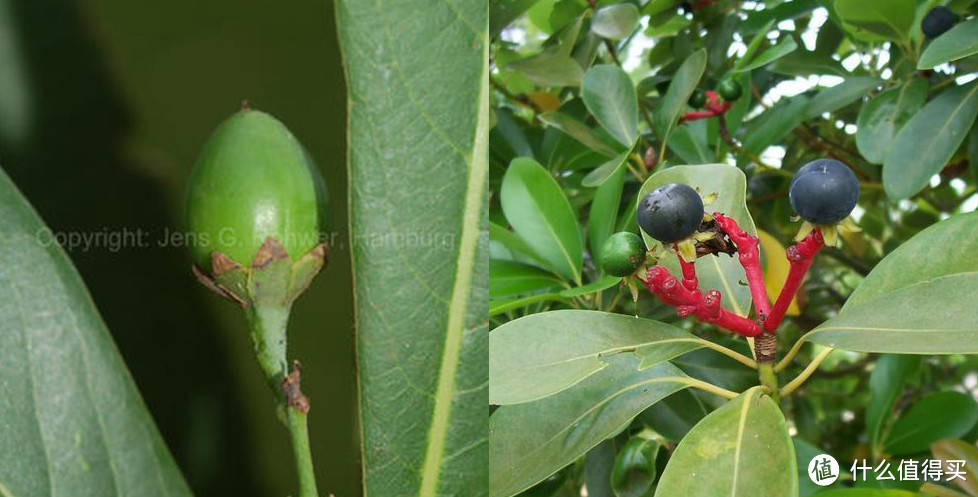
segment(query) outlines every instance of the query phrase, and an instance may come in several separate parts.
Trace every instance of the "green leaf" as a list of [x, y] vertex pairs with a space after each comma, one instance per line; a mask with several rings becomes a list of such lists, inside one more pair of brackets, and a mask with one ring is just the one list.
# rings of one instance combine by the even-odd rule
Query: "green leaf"
[[928, 83], [922, 78], [914, 78], [909, 82], [889, 89], [873, 97], [861, 108], [857, 121], [856, 145], [861, 154], [871, 163], [882, 164], [887, 150], [892, 146], [894, 138], [907, 121], [916, 114], [924, 104], [927, 95]]
[[846, 24], [849, 29], [856, 28], [856, 32], [864, 31], [896, 41], [909, 40], [909, 33], [915, 17], [916, 5], [915, 0], [835, 0], [835, 10], [837, 14]]
[[927, 185], [931, 177], [942, 169], [963, 141], [978, 112], [978, 81], [944, 91], [910, 119], [897, 135], [884, 161], [883, 174], [883, 185], [888, 197], [895, 200], [910, 197]]
[[614, 434], [645, 408], [685, 387], [671, 379], [684, 377], [681, 371], [667, 363], [638, 371], [638, 361], [632, 354], [620, 354], [608, 359], [608, 367], [592, 375], [569, 389], [538, 401], [499, 407], [491, 416], [489, 422], [489, 494], [493, 497], [509, 497], [527, 488], [574, 461], [603, 440]]
[[630, 149], [638, 138], [638, 106], [635, 88], [630, 78], [620, 67], [612, 65], [597, 65], [588, 70], [582, 82], [582, 98], [589, 111], [603, 128], [622, 145]]
[[500, 199], [503, 211], [516, 234], [562, 276], [580, 284], [582, 260], [582, 241], [575, 214], [564, 193], [551, 175], [540, 165], [531, 159], [518, 158], [511, 163], [505, 174], [500, 191]]
[[621, 278], [613, 276], [606, 276], [596, 281], [585, 285], [565, 289], [558, 293], [561, 295], [568, 298], [580, 296], [605, 290], [617, 284], [621, 281]]
[[661, 99], [661, 103], [656, 113], [656, 127], [663, 143], [668, 143], [670, 133], [681, 115], [692, 93], [698, 84], [706, 67], [707, 57], [705, 49], [700, 49], [689, 56], [682, 64], [676, 72], [671, 81], [665, 96]]
[[547, 269], [556, 274], [557, 272], [552, 270], [544, 259], [538, 254], [523, 240], [515, 233], [505, 228], [494, 223], [489, 222], [489, 234], [491, 242], [497, 242], [506, 248], [513, 256], [513, 260], [536, 263], [545, 269]]
[[558, 112], [543, 113], [538, 116], [541, 121], [562, 131], [576, 140], [595, 151], [610, 157], [620, 153], [602, 141], [591, 128], [582, 122], [571, 116]]
[[619, 314], [584, 310], [559, 310], [528, 315], [501, 325], [491, 333], [489, 343], [490, 403], [495, 405], [516, 404], [540, 399], [562, 391], [607, 367], [609, 356], [628, 351], [652, 363], [652, 357], [662, 362], [684, 352], [702, 347], [705, 341], [668, 324]]
[[691, 122], [689, 125], [684, 125], [676, 127], [670, 140], [668, 146], [674, 152], [688, 164], [694, 165], [699, 164], [708, 164], [716, 161], [712, 150], [707, 142], [705, 120]]
[[908, 377], [919, 369], [921, 362], [921, 356], [889, 354], [884, 354], [877, 361], [870, 375], [869, 382], [870, 399], [867, 405], [866, 414], [866, 431], [871, 449], [874, 455], [878, 454], [882, 441], [882, 428], [885, 422], [892, 414], [892, 409], [903, 390]]
[[754, 56], [766, 39], [766, 35], [774, 25], [775, 19], [769, 19], [758, 31], [746, 48], [745, 52], [735, 63], [731, 72], [741, 72], [742, 69]]
[[856, 488], [847, 488], [843, 489], [832, 489], [814, 494], [818, 497], [922, 497], [922, 495], [914, 492], [904, 490], [892, 489]]
[[639, 24], [639, 13], [638, 9], [635, 5], [628, 3], [620, 3], [599, 8], [595, 13], [591, 23], [591, 28], [594, 33], [604, 38], [615, 40], [623, 39], [629, 36]]
[[[737, 168], [726, 164], [710, 164], [693, 166], [677, 166], [661, 170], [652, 175], [643, 185], [638, 194], [639, 199], [659, 186], [673, 182], [684, 183], [698, 190], [701, 196], [716, 192], [719, 196], [711, 205], [707, 206], [707, 212], [721, 212], [737, 221], [741, 229], [753, 234], [757, 231], [746, 207], [746, 179], [743, 172]], [[699, 258], [695, 264], [701, 288], [721, 290], [722, 298], [722, 306], [742, 316], [746, 316], [750, 309], [751, 299], [749, 288], [738, 283], [746, 280], [745, 272], [735, 257], [710, 255]], [[668, 253], [658, 262], [674, 275], [681, 274], [676, 254]], [[642, 236], [649, 248], [658, 243], [643, 232]]]
[[975, 468], [978, 467], [978, 449], [972, 444], [967, 443], [961, 440], [951, 439], [946, 439], [932, 443], [930, 448], [934, 458], [941, 461], [958, 460], [964, 461], [962, 469], [964, 473], [964, 479], [960, 478], [954, 478], [953, 482], [972, 496], [978, 495], [978, 475]]
[[840, 62], [832, 59], [830, 55], [810, 52], [803, 50], [796, 50], [772, 63], [767, 69], [775, 73], [792, 76], [833, 75], [845, 77], [850, 75]]
[[612, 488], [616, 497], [645, 497], [652, 488], [657, 475], [656, 462], [660, 447], [659, 441], [637, 436], [631, 439], [620, 449], [616, 458], [611, 477]]
[[509, 299], [492, 299], [490, 303], [488, 315], [493, 316], [525, 307], [531, 304], [552, 301], [563, 301], [570, 300], [559, 293], [545, 293], [543, 294], [536, 294], [524, 297]]
[[571, 57], [562, 53], [546, 51], [536, 55], [516, 60], [506, 64], [505, 68], [520, 73], [534, 83], [543, 86], [549, 87], [578, 86], [581, 82], [584, 72], [580, 65]]
[[809, 99], [802, 95], [783, 99], [773, 107], [767, 110], [749, 122], [749, 128], [743, 143], [744, 148], [752, 152], [759, 154], [767, 147], [781, 140], [805, 120], [805, 112], [807, 108]]
[[952, 61], [978, 53], [978, 18], [973, 18], [959, 24], [932, 41], [923, 52], [917, 65], [917, 69], [931, 69], [940, 64]]
[[885, 445], [886, 450], [895, 455], [910, 455], [926, 451], [932, 443], [944, 438], [955, 438], [966, 434], [978, 421], [978, 404], [968, 395], [953, 391], [942, 391], [927, 395], [913, 405], [897, 419], [888, 435]]
[[783, 415], [775, 403], [761, 392], [760, 387], [754, 387], [724, 405], [703, 419], [678, 445], [658, 483], [655, 495], [659, 497], [706, 497], [737, 496], [796, 497], [798, 490], [798, 477], [794, 450]]
[[978, 231], [974, 230], [978, 212], [953, 216], [922, 231], [884, 258], [855, 290], [837, 316], [827, 321], [805, 336], [807, 340], [829, 346], [858, 351], [921, 354], [944, 353], [978, 353], [978, 308], [968, 299], [959, 298], [978, 287], [978, 260], [972, 256], [978, 249]]
[[514, 261], [490, 259], [489, 264], [489, 292], [491, 297], [524, 293], [542, 288], [560, 286], [563, 282], [553, 274], [534, 266]]
[[[335, 8], [348, 85], [349, 107], [349, 191], [350, 225], [360, 234], [396, 235], [380, 243], [356, 243], [351, 252], [354, 273], [360, 415], [362, 435], [364, 493], [373, 497], [434, 497], [438, 495], [485, 496], [488, 476], [487, 420], [488, 384], [487, 358], [488, 214], [487, 200], [489, 108], [488, 11], [485, 4], [421, 1], [371, 2], [340, 0]], [[432, 19], [452, 19], [433, 36]], [[406, 349], [420, 353], [424, 360], [405, 360]], [[397, 168], [391, 168], [391, 157], [397, 157]], [[415, 242], [435, 239], [436, 244]]]
[[846, 78], [843, 82], [833, 87], [822, 90], [811, 99], [805, 112], [805, 118], [808, 119], [820, 116], [824, 113], [830, 113], [840, 109], [858, 100], [869, 93], [883, 82], [881, 79], [867, 76]]
[[58, 244], [39, 243], [38, 234], [48, 229], [2, 170], [0, 170], [0, 317], [0, 423], [0, 495], [7, 497], [60, 495], [85, 496], [188, 496], [192, 495], [172, 459], [78, 273]]
[[709, 408], [693, 391], [687, 389], [675, 393], [648, 408], [638, 418], [657, 433], [674, 442], [678, 442], [702, 419], [711, 412]]
[[625, 164], [631, 151], [625, 151], [602, 164], [593, 170], [584, 177], [581, 182], [582, 186], [589, 187], [597, 187], [602, 185], [610, 178], [621, 171], [623, 174], [626, 169]]
[[668, 18], [661, 22], [653, 22], [658, 19], [658, 15], [650, 21], [649, 25], [644, 34], [649, 38], [662, 38], [675, 36], [691, 24], [691, 20], [682, 15], [676, 14], [671, 14]]
[[616, 455], [616, 444], [614, 438], [602, 442], [588, 452], [585, 457], [584, 470], [584, 481], [588, 491], [588, 497], [615, 497], [611, 484], [611, 477]]
[[591, 205], [588, 221], [588, 239], [592, 257], [600, 268], [601, 262], [601, 250], [605, 241], [614, 231], [622, 194], [626, 170], [625, 164], [621, 163], [617, 168], [597, 190]]
[[767, 49], [755, 57], [751, 59], [749, 63], [740, 67], [735, 68], [733, 72], [749, 71], [773, 62], [795, 51], [798, 47], [794, 39], [789, 36], [785, 36], [775, 45]]

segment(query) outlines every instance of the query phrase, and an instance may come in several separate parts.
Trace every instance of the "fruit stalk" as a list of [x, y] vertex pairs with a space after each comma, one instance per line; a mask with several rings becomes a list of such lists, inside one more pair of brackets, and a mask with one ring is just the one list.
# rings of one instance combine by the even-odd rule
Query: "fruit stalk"
[[764, 321], [765, 330], [773, 333], [778, 328], [793, 297], [796, 293], [813, 261], [814, 257], [824, 245], [824, 240], [820, 229], [816, 227], [802, 241], [786, 249], [786, 256], [790, 264], [790, 269], [784, 285], [770, 313]]
[[771, 305], [767, 295], [760, 259], [758, 238], [751, 235], [740, 228], [735, 220], [719, 213], [714, 213], [713, 216], [716, 223], [730, 238], [737, 247], [739, 260], [745, 271], [748, 284], [758, 319], [762, 321], [771, 313]]
[[[655, 266], [648, 269], [646, 279], [644, 283], [648, 290], [659, 297], [665, 304], [677, 307], [677, 314], [681, 317], [692, 316], [698, 320], [742, 335], [751, 337], [761, 334], [762, 330], [758, 323], [730, 312], [721, 307], [722, 294], [716, 290], [708, 290], [704, 296], [696, 287], [688, 288], [685, 283], [681, 283], [663, 267]], [[693, 264], [689, 262], [688, 267], [692, 268]], [[689, 281], [688, 277], [684, 276], [684, 280]], [[694, 273], [692, 282], [696, 280]], [[684, 265], [684, 271], [689, 270]]]

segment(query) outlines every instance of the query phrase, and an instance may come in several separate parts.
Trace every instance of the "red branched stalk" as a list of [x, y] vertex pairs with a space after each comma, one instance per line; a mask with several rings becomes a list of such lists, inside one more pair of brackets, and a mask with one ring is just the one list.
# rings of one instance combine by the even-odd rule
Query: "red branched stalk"
[[737, 248], [739, 260], [745, 271], [748, 284], [758, 319], [763, 322], [771, 312], [771, 305], [767, 295], [760, 258], [758, 238], [751, 235], [740, 228], [735, 220], [719, 213], [714, 213], [713, 217], [718, 227], [726, 233]]
[[[683, 276], [683, 282], [684, 287], [690, 290], [698, 290], [698, 279], [695, 270], [695, 262], [688, 262], [680, 255], [678, 258]], [[677, 255], [679, 252], [678, 246], [675, 248]]]
[[706, 94], [708, 101], [705, 106], [707, 110], [699, 112], [687, 112], [681, 117], [681, 121], [690, 121], [707, 118], [715, 117], [724, 114], [732, 105], [728, 102], [721, 103], [718, 98], [716, 92], [712, 90], [708, 90]]
[[805, 275], [812, 263], [815, 256], [824, 245], [824, 241], [820, 228], [816, 228], [801, 241], [786, 250], [786, 256], [790, 264], [790, 269], [784, 285], [770, 313], [764, 321], [764, 329], [769, 332], [774, 333], [780, 324], [789, 305], [801, 285]]
[[[656, 295], [665, 303], [677, 308], [677, 313], [680, 317], [691, 316], [703, 322], [746, 336], [756, 336], [762, 333], [762, 329], [758, 323], [730, 312], [721, 307], [721, 293], [715, 289], [707, 291], [705, 297], [696, 287], [695, 270], [693, 264], [682, 261], [684, 275], [684, 279], [682, 283], [661, 266], [655, 266], [648, 269], [645, 284], [649, 291]], [[688, 282], [693, 282], [692, 287], [687, 286]]]
[[700, 119], [715, 117], [717, 114], [712, 110], [707, 111], [693, 112], [688, 112], [684, 114], [681, 118], [682, 121], [692, 121]]

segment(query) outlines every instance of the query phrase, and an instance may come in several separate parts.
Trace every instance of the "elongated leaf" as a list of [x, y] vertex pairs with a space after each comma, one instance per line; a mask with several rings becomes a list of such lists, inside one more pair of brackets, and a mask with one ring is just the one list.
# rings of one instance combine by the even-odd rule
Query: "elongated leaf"
[[956, 460], [959, 461], [964, 461], [963, 468], [958, 468], [964, 472], [963, 477], [958, 477], [953, 479], [954, 483], [969, 494], [973, 496], [978, 495], [978, 473], [975, 472], [978, 467], [978, 449], [974, 444], [970, 444], [957, 439], [945, 439], [933, 443], [930, 448], [934, 458], [945, 462], [945, 469], [948, 461]]
[[905, 125], [897, 135], [884, 161], [883, 174], [883, 183], [887, 196], [892, 199], [902, 199], [913, 195], [926, 186], [932, 176], [941, 170], [964, 140], [978, 112], [978, 81], [946, 90], [930, 102]]
[[531, 304], [550, 301], [563, 301], [570, 300], [557, 293], [544, 293], [540, 294], [534, 294], [526, 297], [495, 299], [491, 300], [490, 303], [488, 315], [493, 316], [525, 307]]
[[613, 65], [599, 65], [593, 67], [585, 74], [582, 84], [582, 98], [588, 109], [602, 127], [623, 146], [630, 149], [638, 138], [638, 106], [635, 88], [629, 76], [620, 67]]
[[802, 50], [796, 50], [772, 63], [767, 69], [775, 73], [793, 76], [828, 75], [833, 75], [845, 77], [850, 73], [842, 66], [840, 62], [835, 60], [828, 54], [815, 53]]
[[489, 259], [489, 292], [492, 297], [525, 293], [532, 290], [549, 287], [560, 286], [563, 282], [553, 274], [534, 266], [514, 261]]
[[[755, 226], [745, 205], [746, 189], [746, 179], [742, 171], [735, 167], [725, 164], [710, 164], [694, 166], [677, 166], [662, 170], [652, 175], [643, 185], [637, 198], [641, 198], [659, 186], [674, 182], [684, 183], [699, 190], [700, 194], [704, 196], [714, 192], [718, 193], [718, 199], [706, 208], [707, 212], [721, 212], [737, 221], [741, 228], [750, 233], [755, 233]], [[750, 311], [751, 299], [749, 288], [738, 283], [747, 279], [743, 268], [735, 257], [710, 255], [698, 258], [695, 265], [701, 289], [718, 289], [722, 295], [722, 306], [743, 317]], [[670, 253], [660, 259], [660, 264], [667, 268], [673, 275], [681, 274], [677, 257]], [[642, 234], [647, 246], [652, 247], [657, 242], [643, 232]]]
[[938, 65], [978, 53], [978, 18], [973, 18], [957, 25], [930, 43], [924, 51], [917, 65], [917, 69], [931, 69]]
[[163, 442], [76, 270], [57, 244], [41, 243], [37, 234], [46, 229], [38, 216], [0, 169], [0, 495], [7, 497], [46, 496], [187, 496], [191, 494]]
[[519, 158], [511, 163], [504, 177], [500, 193], [502, 209], [517, 235], [566, 279], [581, 283], [582, 241], [575, 214], [559, 185], [544, 168], [531, 159]]
[[760, 49], [766, 38], [766, 35], [774, 25], [775, 19], [772, 18], [767, 20], [763, 26], [758, 31], [746, 48], [745, 52], [742, 57], [735, 62], [732, 72], [741, 72], [748, 62], [753, 59], [757, 51]]
[[522, 403], [546, 397], [566, 389], [608, 366], [608, 356], [631, 350], [645, 360], [654, 356], [658, 363], [682, 353], [704, 346], [703, 340], [668, 324], [619, 314], [578, 310], [559, 310], [529, 315], [507, 323], [494, 330], [490, 337], [490, 403], [497, 405]]
[[804, 121], [809, 98], [800, 95], [788, 99], [784, 99], [748, 123], [749, 128], [743, 143], [743, 147], [755, 153], [761, 153], [766, 147], [779, 141], [786, 136], [796, 127]]
[[934, 353], [978, 353], [978, 327], [976, 319], [978, 308], [968, 299], [960, 298], [978, 286], [978, 262], [971, 256], [978, 247], [978, 235], [973, 228], [978, 212], [953, 216], [920, 232], [881, 261], [853, 293], [837, 317], [830, 319], [804, 337], [808, 340], [825, 345], [859, 351], [919, 354]]
[[619, 40], [628, 37], [638, 25], [639, 19], [639, 13], [638, 9], [635, 5], [628, 3], [620, 3], [600, 8], [596, 11], [591, 23], [591, 28], [593, 32], [602, 37], [613, 40]]
[[605, 143], [584, 123], [569, 115], [557, 112], [551, 112], [538, 115], [541, 121], [562, 131], [581, 143], [595, 151], [608, 156], [614, 156], [619, 153], [613, 148]]
[[687, 434], [676, 448], [657, 486], [655, 497], [708, 497], [741, 496], [796, 497], [798, 490], [798, 477], [794, 450], [783, 415], [775, 403], [761, 392], [760, 387], [754, 387], [708, 415]]
[[683, 388], [682, 384], [669, 380], [684, 377], [681, 371], [666, 363], [640, 371], [635, 357], [627, 353], [608, 358], [609, 366], [567, 390], [535, 402], [500, 406], [489, 419], [490, 470], [489, 495], [493, 497], [509, 497], [527, 488], [575, 460], [602, 441], [612, 435], [644, 409], [665, 397]]
[[663, 143], [667, 143], [671, 132], [687, 103], [693, 91], [699, 83], [705, 69], [707, 60], [706, 51], [702, 49], [693, 53], [686, 59], [675, 73], [656, 113], [656, 122], [657, 130]]
[[611, 477], [616, 455], [616, 444], [613, 438], [602, 442], [588, 452], [585, 457], [584, 478], [588, 493], [588, 497], [616, 497], [611, 486]]
[[656, 462], [660, 447], [660, 443], [654, 440], [638, 436], [632, 438], [620, 449], [616, 458], [611, 478], [613, 490], [616, 497], [645, 497], [652, 490], [657, 474]]
[[591, 205], [588, 221], [588, 239], [592, 257], [600, 267], [602, 254], [601, 250], [605, 241], [614, 231], [621, 199], [626, 171], [626, 166], [622, 162], [617, 168], [597, 190]]
[[860, 488], [839, 488], [820, 492], [816, 494], [819, 497], [924, 497], [923, 495], [911, 491], [894, 489]]
[[870, 376], [869, 383], [870, 398], [866, 412], [866, 431], [869, 439], [870, 447], [874, 454], [878, 454], [882, 441], [882, 427], [887, 418], [892, 416], [892, 409], [903, 390], [909, 376], [918, 369], [921, 362], [920, 356], [907, 355], [885, 354], [879, 358]]
[[913, 78], [910, 82], [887, 90], [873, 97], [861, 108], [857, 122], [856, 144], [861, 154], [870, 162], [876, 164], [882, 164], [887, 151], [892, 145], [894, 138], [907, 121], [924, 105], [928, 87], [926, 80], [922, 78]]
[[697, 395], [694, 391], [687, 389], [675, 393], [648, 408], [638, 418], [659, 434], [674, 442], [679, 442], [702, 419], [710, 413], [710, 408]]
[[669, 142], [669, 148], [674, 152], [688, 164], [693, 165], [715, 163], [715, 158], [713, 152], [706, 140], [705, 132], [702, 134], [694, 132], [691, 126], [684, 125], [676, 127]]
[[805, 118], [813, 118], [828, 112], [834, 112], [858, 100], [869, 93], [874, 88], [880, 85], [883, 81], [878, 78], [867, 76], [846, 78], [843, 82], [833, 87], [822, 90], [811, 99], [805, 112]]
[[589, 187], [596, 187], [604, 184], [607, 180], [620, 171], [623, 173], [626, 169], [625, 164], [630, 153], [629, 151], [625, 151], [602, 164], [593, 170], [586, 176], [582, 180], [582, 186]]
[[[487, 7], [476, 2], [449, 3], [412, 0], [392, 2], [337, 1], [337, 22], [349, 89], [350, 224], [358, 235], [384, 236], [385, 243], [356, 243], [352, 251], [355, 285], [360, 417], [362, 433], [365, 494], [374, 497], [434, 497], [438, 495], [485, 496], [488, 476], [487, 424], [487, 285], [488, 281], [487, 194], [489, 108]], [[430, 31], [433, 20], [442, 20], [437, 37]], [[391, 157], [397, 157], [398, 167], [391, 168]], [[435, 245], [415, 240], [436, 240]]]
[[[583, 69], [574, 59], [567, 55], [557, 52], [544, 52], [539, 54], [511, 62], [505, 66], [507, 69], [519, 72], [536, 84], [549, 87], [578, 86], [584, 74]], [[446, 67], [445, 73], [449, 75], [452, 71]]]
[[747, 71], [755, 69], [775, 61], [793, 52], [798, 48], [796, 43], [793, 38], [786, 36], [780, 40], [777, 44], [765, 50], [752, 59], [744, 66], [736, 69], [734, 72]]
[[533, 263], [551, 271], [556, 275], [557, 272], [550, 268], [545, 259], [534, 251], [526, 242], [513, 232], [505, 228], [494, 223], [489, 222], [489, 234], [491, 242], [497, 242], [504, 247], [512, 255], [512, 259], [522, 262]]
[[915, 17], [916, 4], [915, 0], [835, 0], [835, 10], [837, 14], [846, 24], [848, 28], [855, 27], [857, 34], [860, 30], [897, 41], [909, 39], [909, 33]]
[[978, 421], [978, 404], [968, 395], [953, 391], [934, 392], [924, 397], [898, 418], [894, 424], [886, 440], [886, 450], [896, 455], [909, 455], [926, 451], [930, 444], [944, 438], [955, 438], [966, 434]]

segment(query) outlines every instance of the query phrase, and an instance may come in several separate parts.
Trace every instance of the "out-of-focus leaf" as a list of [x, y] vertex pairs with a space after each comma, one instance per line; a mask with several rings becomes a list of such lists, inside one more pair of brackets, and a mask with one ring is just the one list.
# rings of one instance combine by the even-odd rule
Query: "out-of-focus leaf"
[[58, 244], [43, 243], [38, 234], [48, 229], [2, 170], [0, 172], [0, 373], [0, 495], [6, 497], [35, 496], [188, 496], [192, 495], [161, 438], [78, 273]]
[[[683, 126], [676, 127], [668, 144], [669, 148], [678, 155], [688, 164], [693, 165], [715, 163], [716, 159], [712, 150], [706, 140], [705, 133], [698, 133], [693, 130], [691, 126]], [[698, 121], [704, 125], [706, 121]], [[705, 125], [702, 130], [705, 131]]]
[[[659, 186], [672, 182], [684, 183], [696, 189], [704, 196], [714, 192], [718, 193], [718, 198], [707, 208], [707, 212], [721, 212], [737, 221], [741, 229], [753, 234], [755, 230], [754, 224], [746, 207], [746, 179], [743, 172], [737, 168], [726, 164], [709, 164], [694, 166], [677, 166], [658, 171], [644, 183], [638, 195], [639, 199]], [[701, 288], [714, 288], [721, 291], [723, 307], [745, 317], [749, 311], [751, 300], [749, 288], [738, 283], [747, 280], [743, 268], [735, 257], [709, 255], [698, 258], [695, 264]], [[659, 263], [674, 274], [681, 274], [677, 257], [669, 252], [661, 258]], [[651, 247], [658, 243], [643, 232], [642, 234], [647, 246]]]
[[796, 50], [772, 63], [767, 69], [778, 74], [793, 76], [830, 75], [845, 77], [850, 74], [840, 63], [826, 54], [813, 53], [803, 50]]
[[599, 267], [601, 266], [601, 249], [606, 239], [614, 232], [626, 171], [623, 159], [614, 172], [598, 188], [593, 199], [588, 219], [588, 239], [591, 255]]
[[625, 164], [631, 151], [625, 151], [602, 164], [593, 170], [584, 177], [581, 182], [582, 186], [589, 187], [597, 187], [603, 185], [607, 180], [620, 171], [623, 173], [627, 169]]
[[532, 159], [518, 158], [511, 163], [504, 177], [500, 193], [502, 209], [515, 232], [536, 253], [543, 257], [560, 275], [579, 284], [581, 280], [582, 242], [574, 211], [560, 187], [549, 173]]
[[735, 63], [732, 70], [734, 72], [741, 72], [744, 67], [749, 61], [753, 59], [758, 49], [759, 50], [766, 39], [766, 35], [774, 25], [776, 19], [769, 19], [748, 44], [744, 53]]
[[580, 65], [572, 58], [562, 53], [552, 52], [544, 52], [533, 56], [513, 61], [506, 65], [506, 69], [512, 70], [520, 73], [536, 84], [549, 87], [578, 86], [581, 82], [584, 72]]
[[562, 131], [581, 143], [595, 151], [607, 156], [614, 156], [619, 153], [613, 148], [605, 143], [598, 137], [594, 131], [585, 124], [572, 116], [558, 112], [551, 112], [538, 115], [541, 121]]
[[657, 130], [663, 143], [668, 143], [671, 132], [687, 103], [693, 91], [699, 83], [705, 69], [707, 60], [706, 51], [702, 49], [695, 52], [686, 59], [675, 73], [656, 113]]
[[848, 28], [855, 27], [857, 32], [864, 31], [896, 41], [908, 40], [910, 31], [915, 17], [916, 5], [915, 0], [835, 0], [835, 12], [846, 24]]
[[770, 63], [793, 52], [798, 48], [794, 39], [789, 36], [785, 36], [775, 45], [765, 50], [750, 60], [750, 62], [743, 66], [735, 69], [734, 72], [747, 71], [752, 70]]
[[658, 441], [640, 436], [636, 436], [626, 442], [617, 455], [611, 477], [612, 487], [616, 497], [645, 497], [652, 489], [657, 474], [656, 461], [660, 446]]
[[605, 276], [598, 280], [588, 284], [580, 286], [565, 289], [559, 292], [561, 296], [569, 298], [574, 297], [581, 296], [605, 290], [617, 284], [622, 280], [618, 277], [610, 276]]
[[489, 494], [493, 497], [509, 497], [527, 488], [575, 460], [602, 441], [615, 433], [646, 407], [685, 387], [673, 379], [684, 377], [683, 373], [667, 362], [639, 371], [637, 358], [629, 354], [620, 354], [608, 358], [608, 367], [588, 377], [571, 388], [537, 401], [499, 407], [492, 415], [489, 422]]
[[644, 34], [651, 39], [675, 36], [692, 23], [684, 16], [677, 14], [673, 14], [660, 21], [657, 16], [650, 21], [649, 25]]
[[743, 144], [744, 148], [755, 153], [760, 153], [768, 146], [782, 139], [805, 120], [805, 111], [808, 104], [808, 98], [800, 95], [787, 99], [783, 99], [777, 104], [749, 122], [749, 126]]
[[912, 406], [896, 420], [885, 441], [885, 450], [896, 455], [909, 455], [926, 451], [931, 443], [946, 438], [955, 438], [964, 435], [978, 422], [978, 404], [968, 395], [953, 391], [934, 392], [924, 397]]
[[843, 489], [832, 489], [814, 494], [818, 497], [925, 497], [920, 494], [906, 490], [890, 489], [862, 488], [845, 488]]
[[524, 262], [532, 262], [556, 274], [559, 274], [550, 267], [545, 259], [534, 251], [529, 245], [516, 234], [506, 228], [490, 222], [489, 225], [489, 234], [491, 242], [497, 242], [507, 249], [513, 256], [513, 260]]
[[507, 298], [495, 299], [490, 300], [488, 315], [495, 316], [507, 312], [525, 307], [531, 304], [552, 301], [565, 301], [570, 300], [558, 293], [542, 293], [528, 296], [508, 299]]
[[798, 476], [794, 450], [784, 417], [776, 404], [768, 397], [762, 394], [760, 387], [754, 387], [732, 400], [703, 419], [678, 445], [658, 483], [655, 495], [659, 497], [708, 497], [762, 495], [768, 497], [796, 497], [798, 490]]
[[872, 89], [880, 85], [883, 81], [878, 78], [868, 76], [858, 77], [848, 77], [841, 83], [833, 87], [822, 90], [811, 99], [805, 112], [806, 119], [820, 116], [824, 113], [838, 110], [870, 93]]
[[498, 33], [540, 0], [501, 0], [489, 3], [489, 18], [490, 32], [494, 35]]
[[638, 107], [635, 89], [631, 79], [620, 67], [613, 65], [599, 65], [593, 67], [585, 74], [582, 85], [582, 98], [588, 109], [602, 127], [623, 146], [630, 149], [638, 138]]
[[866, 409], [866, 431], [870, 446], [874, 454], [878, 454], [882, 443], [882, 428], [885, 422], [892, 414], [892, 408], [902, 392], [908, 377], [916, 371], [921, 363], [920, 356], [908, 355], [884, 354], [877, 361], [870, 375], [869, 382], [870, 399]]
[[939, 172], [951, 158], [967, 135], [965, 131], [970, 128], [978, 114], [978, 80], [967, 84], [946, 90], [924, 106], [922, 110], [914, 115], [898, 133], [884, 161], [883, 172], [883, 185], [888, 197], [895, 200], [910, 197], [927, 185], [933, 175]]
[[489, 292], [491, 297], [520, 294], [533, 290], [561, 285], [563, 281], [554, 275], [535, 266], [513, 261], [489, 259]]
[[871, 163], [881, 164], [896, 135], [904, 125], [924, 104], [928, 87], [926, 80], [922, 78], [914, 78], [908, 82], [885, 91], [873, 97], [861, 108], [857, 122], [856, 144], [861, 154]]
[[792, 440], [795, 451], [797, 468], [799, 474], [798, 478], [799, 482], [799, 497], [808, 497], [819, 492], [823, 488], [813, 482], [808, 473], [808, 466], [810, 461], [814, 458], [822, 454], [826, 453], [826, 451], [807, 442], [798, 437], [794, 437]]
[[675, 393], [648, 408], [639, 415], [640, 420], [659, 434], [674, 442], [678, 442], [702, 419], [710, 413], [710, 408], [692, 391], [687, 389]]
[[615, 497], [611, 484], [611, 477], [616, 455], [616, 445], [614, 439], [607, 439], [586, 453], [584, 468], [584, 478], [588, 493], [588, 497]]
[[630, 3], [619, 3], [599, 8], [594, 14], [591, 24], [592, 31], [604, 38], [615, 40], [623, 39], [629, 36], [638, 25], [639, 19], [639, 12], [637, 7]]
[[931, 69], [938, 65], [978, 53], [978, 18], [973, 18], [957, 25], [931, 42], [923, 52], [917, 65], [917, 69]]
[[946, 472], [948, 468], [947, 461], [964, 461], [963, 466], [956, 469], [964, 472], [963, 476], [952, 478], [955, 484], [972, 496], [978, 496], [978, 474], [976, 470], [978, 466], [978, 449], [973, 445], [957, 439], [945, 439], [933, 443], [930, 447], [934, 459], [944, 461]]
[[978, 250], [978, 231], [974, 230], [978, 212], [955, 215], [922, 231], [884, 258], [855, 290], [837, 316], [827, 321], [805, 336], [807, 340], [823, 345], [857, 351], [920, 354], [978, 353], [978, 306], [960, 296], [978, 294], [978, 288], [978, 258], [970, 256]]
[[[785, 255], [785, 248], [778, 240], [766, 232], [758, 229], [757, 233], [760, 243], [760, 249], [763, 262], [763, 272], [767, 296], [773, 303], [779, 295], [790, 270], [790, 264]], [[790, 316], [797, 316], [801, 312], [796, 295], [790, 303], [785, 315]]]
[[490, 403], [495, 405], [514, 404], [541, 399], [564, 390], [609, 366], [608, 357], [626, 351], [631, 351], [643, 358], [665, 351], [658, 362], [670, 359], [676, 355], [704, 346], [704, 341], [686, 332], [667, 324], [620, 314], [579, 310], [559, 310], [525, 316], [501, 325], [492, 332], [490, 338]]
[[[433, 497], [437, 495], [486, 496], [487, 462], [486, 432], [488, 391], [487, 350], [489, 329], [487, 317], [488, 264], [487, 205], [489, 97], [488, 10], [486, 5], [408, 0], [393, 2], [337, 1], [337, 23], [349, 89], [349, 149], [350, 223], [360, 234], [394, 234], [393, 242], [359, 243], [351, 247], [354, 275], [360, 415], [363, 445], [364, 493], [373, 497]], [[405, 361], [405, 350], [422, 351], [423, 360]], [[435, 36], [431, 28], [433, 19], [450, 19]], [[412, 237], [437, 240], [437, 245], [412, 242]], [[391, 157], [398, 157], [398, 167], [390, 168]], [[390, 409], [391, 399], [397, 399], [398, 409]]]

